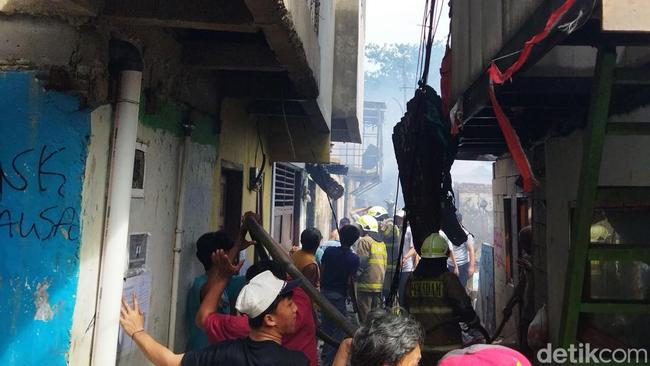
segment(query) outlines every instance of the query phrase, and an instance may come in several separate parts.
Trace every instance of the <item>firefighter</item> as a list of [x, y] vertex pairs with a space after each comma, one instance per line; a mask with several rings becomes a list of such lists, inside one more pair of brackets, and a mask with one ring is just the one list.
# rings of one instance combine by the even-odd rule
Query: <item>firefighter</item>
[[407, 283], [405, 299], [406, 308], [423, 326], [425, 333], [425, 338], [422, 350], [422, 364], [427, 365], [435, 364], [446, 352], [463, 347], [461, 326], [458, 322], [464, 322], [469, 327], [480, 327], [480, 322], [471, 305], [471, 301], [456, 275], [448, 271], [446, 262], [449, 252], [448, 242], [438, 233], [433, 233], [425, 239], [421, 249], [421, 260]]
[[360, 321], [364, 322], [367, 314], [372, 309], [380, 306], [382, 301], [382, 291], [387, 261], [386, 245], [381, 240], [377, 220], [372, 216], [368, 215], [364, 215], [359, 218], [357, 222], [361, 231], [361, 236], [355, 245], [355, 252], [359, 256], [360, 264], [359, 269], [355, 283], [356, 293], [356, 299]]
[[396, 267], [396, 263], [401, 263], [396, 259], [399, 255], [399, 248], [400, 232], [399, 227], [394, 224], [394, 220], [390, 218], [387, 209], [381, 206], [373, 206], [368, 209], [368, 215], [372, 216], [377, 220], [379, 227], [379, 234], [386, 247], [387, 255], [387, 266], [383, 290], [384, 296], [388, 296], [392, 282], [395, 269], [401, 267]]

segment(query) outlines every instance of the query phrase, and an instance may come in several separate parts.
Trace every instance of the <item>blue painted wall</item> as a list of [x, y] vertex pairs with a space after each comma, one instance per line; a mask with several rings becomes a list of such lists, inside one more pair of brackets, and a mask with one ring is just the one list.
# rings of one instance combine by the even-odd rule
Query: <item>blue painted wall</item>
[[0, 365], [65, 365], [67, 353], [70, 347], [70, 333], [76, 297], [79, 268], [81, 194], [90, 125], [90, 111], [80, 111], [77, 98], [57, 92], [45, 92], [33, 72], [0, 72], [0, 326]]

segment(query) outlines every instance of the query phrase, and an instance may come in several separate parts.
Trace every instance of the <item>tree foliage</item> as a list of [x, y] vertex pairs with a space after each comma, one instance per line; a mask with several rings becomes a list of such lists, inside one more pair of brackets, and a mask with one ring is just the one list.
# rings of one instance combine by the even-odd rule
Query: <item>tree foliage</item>
[[365, 73], [365, 81], [368, 86], [381, 88], [383, 86], [392, 85], [398, 88], [415, 85], [418, 78], [417, 72], [418, 64], [419, 45], [415, 44], [386, 44], [382, 45], [374, 44], [368, 44], [365, 51], [367, 59], [372, 68]]

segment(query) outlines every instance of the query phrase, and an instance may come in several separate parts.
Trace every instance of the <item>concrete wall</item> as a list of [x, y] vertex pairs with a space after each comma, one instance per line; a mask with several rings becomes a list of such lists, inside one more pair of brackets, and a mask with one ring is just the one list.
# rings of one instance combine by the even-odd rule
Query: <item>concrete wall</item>
[[334, 1], [320, 1], [319, 11], [321, 19], [319, 23], [318, 41], [321, 50], [320, 52], [321, 58], [318, 82], [319, 94], [317, 100], [319, 106], [327, 123], [331, 128], [331, 120], [333, 113], [333, 102], [334, 96], [333, 91], [335, 60], [336, 55], [335, 50], [335, 8]]
[[[548, 292], [547, 296], [550, 332], [553, 342], [557, 341], [563, 296], [570, 239], [570, 208], [577, 196], [578, 182], [582, 152], [582, 132], [578, 131], [566, 137], [553, 138], [547, 141], [546, 148], [546, 208], [547, 220], [546, 245], [548, 269], [547, 274]], [[650, 136], [608, 136], [605, 141], [604, 152], [600, 173], [599, 186], [650, 186]], [[626, 116], [617, 116], [612, 119], [623, 119], [627, 121], [649, 121], [650, 109], [643, 109]]]
[[[583, 131], [576, 131], [565, 137], [550, 137], [533, 155], [544, 155], [533, 159], [533, 169], [543, 169], [537, 173], [542, 185], [530, 195], [533, 213], [532, 215], [535, 282], [535, 302], [537, 309], [546, 302], [548, 313], [550, 337], [553, 343], [557, 342], [561, 317], [570, 240], [571, 207], [575, 207], [577, 196], [581, 160]], [[604, 151], [599, 180], [599, 186], [629, 186], [646, 187], [650, 186], [650, 136], [606, 136]], [[495, 178], [493, 182], [495, 218], [495, 298], [498, 324], [501, 317], [499, 313], [512, 292], [512, 286], [506, 284], [504, 265], [500, 264], [505, 260], [504, 244], [503, 197], [520, 195], [514, 183], [518, 174], [511, 159], [507, 156], [498, 159], [495, 165]], [[642, 108], [626, 115], [612, 116], [611, 121], [640, 122], [649, 122], [650, 108]], [[513, 239], [513, 256], [517, 257], [516, 235]], [[508, 334], [507, 328], [504, 334]]]
[[[182, 45], [164, 29], [130, 26], [117, 28], [107, 23], [80, 26], [75, 19], [13, 15], [0, 18], [0, 111], [0, 162], [4, 174], [0, 174], [0, 242], [4, 244], [0, 264], [0, 313], [8, 326], [0, 339], [0, 360], [7, 364], [89, 365], [103, 240], [113, 112], [109, 103], [108, 38], [127, 39], [141, 50], [145, 65], [138, 141], [146, 145], [146, 162], [144, 198], [132, 198], [130, 232], [149, 232], [147, 268], [153, 282], [146, 328], [162, 344], [169, 339], [174, 234], [178, 208], [178, 155], [182, 142], [181, 123], [190, 115], [195, 125], [186, 172], [185, 221], [181, 243], [180, 268], [174, 350], [181, 352], [185, 349], [185, 298], [192, 279], [203, 270], [194, 256], [194, 243], [203, 232], [219, 229], [218, 209], [221, 203], [220, 183], [222, 162], [226, 161], [241, 165], [243, 172], [242, 212], [256, 210], [257, 193], [248, 191], [249, 167], [262, 165], [261, 147], [257, 157], [258, 123], [247, 114], [247, 101], [227, 99], [221, 111], [216, 101], [217, 87], [210, 75], [193, 74], [181, 65]], [[320, 104], [323, 115], [331, 113], [331, 85], [334, 47], [333, 3], [323, 5], [319, 35], [306, 22], [297, 27], [304, 43], [308, 44], [307, 57], [323, 81], [322, 88], [329, 88]], [[264, 227], [270, 228], [272, 162], [287, 159], [273, 153], [286, 148], [287, 138], [283, 124], [275, 132], [261, 120], [260, 131], [267, 158], [263, 194]], [[291, 120], [289, 124], [295, 139], [309, 142], [300, 153], [321, 161], [328, 157], [329, 135], [326, 131], [307, 131], [303, 123]], [[146, 363], [140, 352], [132, 349], [120, 354], [118, 365], [138, 365]], [[289, 1], [294, 19], [304, 19], [305, 1]], [[95, 1], [67, 0], [56, 4], [91, 4]], [[218, 127], [215, 118], [222, 118]], [[221, 135], [214, 133], [221, 126]]]
[[86, 160], [86, 169], [83, 184], [82, 207], [82, 243], [79, 255], [79, 278], [73, 322], [69, 355], [69, 365], [85, 365], [90, 364], [90, 355], [93, 332], [88, 330], [93, 321], [95, 313], [95, 300], [97, 296], [97, 283], [99, 275], [101, 247], [104, 231], [107, 186], [109, 153], [109, 146], [112, 128], [112, 109], [110, 105], [104, 105], [94, 110], [91, 114], [91, 128], [88, 146], [88, 156]]
[[[522, 197], [521, 190], [515, 186], [515, 182], [519, 175], [513, 162], [509, 157], [501, 157], [494, 164], [494, 178], [492, 183], [494, 218], [494, 277], [496, 326], [500, 324], [503, 318], [502, 311], [513, 293], [514, 285], [517, 281], [517, 270], [513, 271], [514, 282], [509, 281], [506, 274], [506, 236], [512, 237], [513, 243], [513, 257], [517, 258], [516, 220], [513, 220], [513, 228], [508, 233], [505, 224], [505, 214], [504, 199], [511, 198], [514, 203], [517, 197]], [[517, 340], [517, 316], [512, 316], [503, 331], [501, 335], [509, 344]], [[518, 314], [518, 310], [514, 309], [513, 314]]]
[[[261, 169], [262, 159], [261, 147], [258, 151], [257, 160], [255, 160], [255, 151], [258, 144], [257, 121], [247, 114], [245, 101], [233, 99], [226, 99], [223, 104], [222, 121], [217, 168], [214, 173], [214, 182], [221, 182], [221, 168], [225, 161], [241, 166], [243, 173], [244, 187], [242, 197], [242, 213], [249, 211], [256, 211], [257, 192], [248, 190], [249, 168], [255, 166]], [[266, 131], [267, 125], [260, 123], [260, 131], [264, 150], [267, 155], [267, 160], [264, 169], [263, 200], [263, 223], [266, 230], [270, 232], [272, 183], [272, 162], [275, 157], [269, 150], [269, 139]], [[211, 216], [212, 226], [217, 227], [224, 224], [219, 219], [218, 210], [221, 205], [221, 197], [219, 186], [215, 184], [212, 191], [215, 204]], [[253, 263], [252, 248], [247, 253], [249, 263]]]
[[2, 118], [0, 125], [0, 160], [2, 167], [0, 178], [0, 241], [3, 245], [0, 266], [0, 315], [6, 324], [0, 339], [0, 360], [5, 364], [40, 365], [66, 365], [66, 353], [70, 344], [80, 265], [79, 255], [81, 243], [85, 239], [81, 230], [82, 192], [91, 122], [89, 110], [81, 110], [78, 98], [55, 92], [45, 92], [34, 72], [1, 72], [0, 77], [0, 107]]
[[[177, 175], [179, 139], [167, 131], [140, 124], [138, 128], [138, 138], [146, 147], [145, 162], [144, 198], [132, 198], [131, 203], [129, 233], [149, 233], [147, 248], [146, 266], [151, 276], [151, 296], [149, 303], [146, 328], [148, 333], [163, 344], [167, 344], [168, 336], [169, 318], [172, 281], [172, 263], [177, 207], [176, 197], [177, 193]], [[145, 357], [135, 348], [133, 351], [120, 356], [118, 365], [132, 365], [145, 363]]]
[[364, 91], [363, 70], [365, 43], [365, 9], [364, 2], [359, 0], [336, 0], [335, 4], [336, 14], [336, 38], [335, 45], [336, 53], [334, 59], [333, 88], [332, 100], [333, 108], [332, 118], [345, 121], [348, 131], [348, 137], [340, 141], [360, 142], [360, 124], [363, 120], [363, 103]]

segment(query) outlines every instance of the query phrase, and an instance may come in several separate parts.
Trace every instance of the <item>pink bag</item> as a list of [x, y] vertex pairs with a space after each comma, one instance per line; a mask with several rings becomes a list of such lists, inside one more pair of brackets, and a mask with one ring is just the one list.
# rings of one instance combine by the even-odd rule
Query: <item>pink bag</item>
[[506, 365], [517, 366], [531, 366], [531, 363], [520, 353], [513, 349], [502, 346], [479, 344], [465, 348], [452, 351], [446, 354], [438, 363], [439, 366], [502, 366]]

